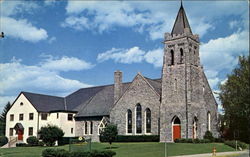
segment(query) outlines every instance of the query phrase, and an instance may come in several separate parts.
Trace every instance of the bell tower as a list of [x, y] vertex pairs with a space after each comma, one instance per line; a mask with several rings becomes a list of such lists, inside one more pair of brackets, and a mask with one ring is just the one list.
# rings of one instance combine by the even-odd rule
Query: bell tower
[[[201, 114], [206, 114], [206, 104], [204, 98], [204, 79], [204, 75], [203, 68], [200, 63], [199, 50], [199, 35], [193, 34], [186, 15], [182, 2], [172, 29], [171, 33], [165, 33], [164, 40], [164, 51], [162, 73], [162, 86], [161, 113], [161, 120], [160, 124], [161, 126], [160, 135], [161, 141], [174, 141], [174, 137], [189, 138], [193, 138], [193, 125], [194, 117], [198, 117]], [[197, 131], [197, 137], [202, 138], [206, 128], [198, 126], [200, 130]], [[174, 120], [177, 116], [181, 122], [178, 129], [172, 127], [175, 125]], [[199, 118], [199, 124], [206, 123], [205, 118]], [[179, 132], [175, 133], [175, 130], [180, 130]], [[178, 136], [173, 134], [180, 134]]]

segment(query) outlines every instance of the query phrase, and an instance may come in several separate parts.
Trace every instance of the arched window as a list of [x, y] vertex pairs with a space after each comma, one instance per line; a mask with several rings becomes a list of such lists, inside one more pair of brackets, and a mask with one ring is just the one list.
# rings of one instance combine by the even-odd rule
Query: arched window
[[136, 133], [142, 133], [142, 116], [141, 109], [142, 111], [141, 107], [141, 106], [142, 105], [138, 104], [136, 106]]
[[174, 51], [172, 49], [170, 53], [171, 53], [171, 65], [174, 65]]
[[129, 109], [127, 112], [127, 133], [132, 133], [132, 111]]
[[174, 124], [181, 124], [180, 119], [177, 117], [175, 117], [173, 123]]
[[207, 114], [207, 120], [208, 122], [207, 123], [208, 131], [211, 131], [211, 113], [209, 111]]
[[86, 120], [85, 123], [85, 134], [88, 134], [88, 125]]
[[183, 50], [181, 47], [180, 52], [180, 63], [183, 63], [183, 57], [184, 59]]
[[146, 111], [146, 120], [145, 118], [146, 126], [146, 133], [151, 133], [151, 112], [149, 108], [147, 108]]
[[196, 139], [197, 137], [197, 133], [198, 127], [197, 126], [198, 120], [196, 116], [195, 115], [193, 122], [193, 139]]

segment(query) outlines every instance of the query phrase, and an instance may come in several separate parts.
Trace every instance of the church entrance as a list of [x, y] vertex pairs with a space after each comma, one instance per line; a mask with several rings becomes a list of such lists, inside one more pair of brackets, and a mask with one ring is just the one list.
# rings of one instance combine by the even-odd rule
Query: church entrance
[[181, 138], [181, 123], [179, 118], [178, 117], [174, 117], [173, 121], [172, 122], [172, 130], [173, 138], [172, 136], [173, 142], [176, 138], [177, 139]]
[[21, 140], [22, 142], [23, 138], [23, 130], [18, 130], [18, 140]]
[[18, 140], [23, 141], [23, 138], [24, 128], [21, 123], [16, 123], [15, 127], [14, 125], [14, 130], [15, 128], [17, 135], [18, 133]]

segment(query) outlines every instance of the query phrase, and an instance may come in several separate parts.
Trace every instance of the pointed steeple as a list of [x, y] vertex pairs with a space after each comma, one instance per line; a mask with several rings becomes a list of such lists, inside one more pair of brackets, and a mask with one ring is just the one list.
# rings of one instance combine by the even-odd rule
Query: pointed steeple
[[171, 34], [173, 37], [173, 34], [183, 34], [185, 32], [193, 34], [192, 33], [191, 28], [188, 21], [185, 11], [182, 4], [182, 0], [181, 1], [181, 5], [175, 21]]

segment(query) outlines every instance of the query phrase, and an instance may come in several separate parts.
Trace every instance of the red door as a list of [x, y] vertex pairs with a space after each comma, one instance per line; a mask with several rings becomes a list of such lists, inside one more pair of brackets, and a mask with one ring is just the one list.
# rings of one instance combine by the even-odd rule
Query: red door
[[173, 140], [181, 138], [181, 126], [179, 125], [174, 125], [173, 128]]
[[18, 140], [21, 140], [22, 142], [23, 138], [23, 130], [18, 130]]

